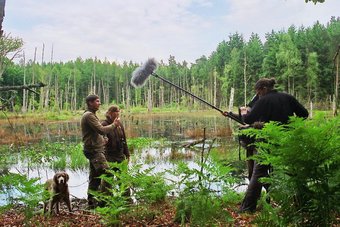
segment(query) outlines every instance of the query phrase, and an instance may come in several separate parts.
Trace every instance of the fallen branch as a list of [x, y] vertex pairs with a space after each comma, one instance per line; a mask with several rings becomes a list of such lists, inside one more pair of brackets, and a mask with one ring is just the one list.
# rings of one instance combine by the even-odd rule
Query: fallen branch
[[188, 148], [192, 146], [194, 146], [203, 142], [205, 139], [199, 139], [201, 140], [194, 141], [190, 143], [184, 145], [181, 147]]
[[31, 89], [34, 88], [38, 88], [46, 86], [44, 83], [40, 82], [41, 83], [33, 84], [26, 85], [10, 86], [6, 86], [0, 87], [0, 92], [2, 91], [19, 90], [28, 90], [34, 93], [37, 93]]

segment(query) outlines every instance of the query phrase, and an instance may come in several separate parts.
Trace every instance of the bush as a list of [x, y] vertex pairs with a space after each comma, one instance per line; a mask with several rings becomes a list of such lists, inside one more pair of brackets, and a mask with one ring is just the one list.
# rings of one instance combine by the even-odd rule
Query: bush
[[117, 224], [122, 213], [130, 209], [129, 205], [132, 201], [132, 197], [141, 205], [147, 205], [159, 202], [164, 201], [171, 187], [164, 182], [163, 173], [153, 173], [153, 168], [143, 169], [141, 165], [135, 165], [129, 169], [126, 162], [121, 163], [110, 163], [110, 169], [108, 170], [108, 174], [100, 176], [107, 184], [108, 188], [107, 192], [91, 192], [96, 198], [101, 203], [105, 204], [105, 207], [100, 207], [95, 210], [104, 218], [106, 224]]
[[278, 205], [277, 211], [283, 222], [279, 224], [284, 226], [293, 225], [330, 226], [335, 220], [336, 216], [340, 210], [340, 167], [339, 169], [340, 161], [340, 117], [328, 119], [321, 115], [319, 115], [312, 120], [305, 120], [298, 118], [291, 118], [289, 125], [280, 125], [274, 122], [266, 124], [262, 130], [249, 130], [248, 133], [262, 139], [257, 144], [259, 155], [255, 158], [264, 164], [271, 164], [274, 170], [271, 177], [263, 180], [271, 184], [270, 195]]
[[231, 202], [235, 197], [235, 193], [230, 190], [231, 186], [235, 181], [231, 174], [232, 169], [228, 166], [223, 165], [215, 160], [211, 160], [208, 162], [201, 159], [201, 161], [197, 163], [198, 169], [194, 168], [189, 168], [188, 164], [181, 162], [177, 164], [177, 169], [171, 172], [174, 175], [179, 177], [179, 181], [175, 183], [179, 191], [179, 195], [177, 201], [175, 220], [183, 225], [187, 222], [194, 226], [214, 225], [217, 220], [221, 223], [229, 224], [233, 219], [223, 208], [224, 202]]
[[47, 200], [49, 196], [48, 191], [46, 191], [43, 184], [37, 183], [39, 179], [37, 178], [28, 179], [25, 175], [22, 175], [13, 173], [9, 173], [4, 175], [1, 175], [0, 180], [0, 193], [5, 200], [2, 202], [5, 202], [1, 208], [0, 206], [0, 210], [5, 210], [13, 206], [18, 204], [23, 205], [26, 220], [30, 219], [33, 215], [34, 208], [36, 208], [39, 202]]

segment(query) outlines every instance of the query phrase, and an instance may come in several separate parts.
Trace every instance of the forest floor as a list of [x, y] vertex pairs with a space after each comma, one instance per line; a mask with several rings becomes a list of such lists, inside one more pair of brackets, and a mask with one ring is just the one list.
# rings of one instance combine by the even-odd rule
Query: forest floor
[[[42, 206], [38, 207], [35, 215], [29, 219], [25, 218], [24, 210], [22, 206], [13, 207], [0, 215], [0, 226], [9, 227], [38, 226], [60, 226], [78, 227], [83, 226], [100, 227], [109, 226], [103, 223], [103, 219], [93, 211], [87, 210], [86, 200], [79, 200], [75, 202], [73, 200], [73, 213], [68, 213], [66, 207], [62, 206], [59, 214], [54, 214], [50, 216], [42, 214]], [[180, 223], [175, 223], [175, 208], [173, 204], [166, 202], [148, 208], [147, 212], [138, 212], [134, 214], [129, 213], [121, 215], [120, 221], [118, 226], [181, 226]], [[228, 208], [224, 210], [230, 214], [230, 216], [234, 219], [234, 223], [216, 223], [217, 226], [255, 226], [251, 223], [256, 215], [246, 214], [237, 214], [237, 207], [234, 208]]]

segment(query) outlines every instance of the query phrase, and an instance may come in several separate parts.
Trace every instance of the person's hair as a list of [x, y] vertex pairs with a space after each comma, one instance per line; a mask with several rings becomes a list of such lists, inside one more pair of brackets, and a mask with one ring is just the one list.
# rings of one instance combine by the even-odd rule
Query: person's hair
[[110, 107], [109, 108], [107, 111], [107, 113], [113, 112], [117, 112], [119, 109], [119, 107], [114, 105]]
[[90, 94], [92, 95], [88, 95], [85, 100], [85, 101], [87, 105], [88, 107], [89, 105], [89, 103], [95, 101], [97, 99], [99, 99], [99, 96], [94, 94]]
[[106, 115], [105, 113], [106, 117], [110, 117], [110, 113], [115, 112], [117, 112], [119, 109], [119, 107], [114, 105], [110, 107], [109, 108], [106, 113]]
[[274, 78], [262, 78], [258, 80], [255, 85], [255, 90], [266, 88], [269, 90], [275, 89], [274, 88], [274, 84], [275, 86], [276, 82]]

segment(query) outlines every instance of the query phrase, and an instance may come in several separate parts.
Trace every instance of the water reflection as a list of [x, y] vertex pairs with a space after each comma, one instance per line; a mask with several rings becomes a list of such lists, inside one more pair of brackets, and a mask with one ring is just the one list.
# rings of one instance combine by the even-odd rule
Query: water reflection
[[[155, 144], [151, 147], [134, 150], [130, 165], [143, 164], [143, 168], [154, 167], [154, 172], [161, 172], [175, 168], [175, 160], [185, 160], [191, 168], [198, 168], [197, 164], [193, 161], [201, 149], [199, 145], [189, 148], [184, 148], [183, 145], [203, 137], [203, 129], [206, 128], [207, 143], [211, 142], [213, 138], [217, 138], [214, 146], [224, 152], [228, 152], [229, 149], [235, 147], [237, 143], [232, 135], [232, 128], [229, 120], [219, 115], [208, 115], [193, 113], [195, 114], [175, 114], [143, 115], [138, 116], [132, 115], [123, 115], [122, 120], [126, 130], [127, 138], [143, 137], [159, 139], [163, 139], [167, 142], [163, 144]], [[40, 141], [72, 143], [81, 143], [81, 138], [79, 121], [55, 122], [18, 122], [10, 124], [1, 124], [0, 129], [0, 144], [11, 144], [17, 142], [24, 144], [40, 142]], [[22, 162], [9, 166], [9, 172], [25, 174], [31, 178], [36, 177], [40, 179], [40, 183], [44, 183], [48, 179], [53, 177], [55, 170], [50, 168], [41, 166], [32, 168], [29, 163]], [[86, 198], [86, 194], [88, 183], [88, 169], [80, 170], [74, 170], [66, 169], [70, 177], [69, 184], [71, 195], [80, 198]], [[176, 176], [165, 175], [166, 179], [176, 180]]]
[[[71, 196], [75, 197], [76, 198], [86, 198], [87, 189], [88, 183], [87, 179], [90, 172], [86, 169], [80, 170], [72, 170], [66, 169], [65, 171], [69, 174], [70, 178], [68, 183]], [[23, 169], [16, 167], [18, 166], [14, 166], [10, 168], [10, 172], [12, 173], [16, 173], [25, 174], [30, 178], [37, 178], [39, 179], [39, 183], [43, 184], [45, 183], [47, 179], [52, 179], [56, 171], [50, 168], [45, 167], [39, 168], [30, 168], [32, 169], [24, 168]]]
[[[127, 138], [136, 137], [161, 138], [166, 138], [171, 141], [182, 141], [183, 139], [203, 137], [203, 128], [206, 128], [207, 138], [218, 137], [230, 137], [232, 133], [232, 129], [230, 121], [226, 118], [222, 116], [212, 114], [208, 115], [195, 113], [185, 113], [181, 114], [133, 115], [126, 114], [121, 117], [126, 130]], [[19, 120], [1, 121], [0, 130], [0, 144], [6, 144], [19, 143], [24, 144], [31, 143], [35, 143], [42, 140], [53, 142], [59, 141], [76, 142], [81, 142], [80, 127], [80, 120], [72, 121], [53, 122], [24, 119], [25, 120]]]

